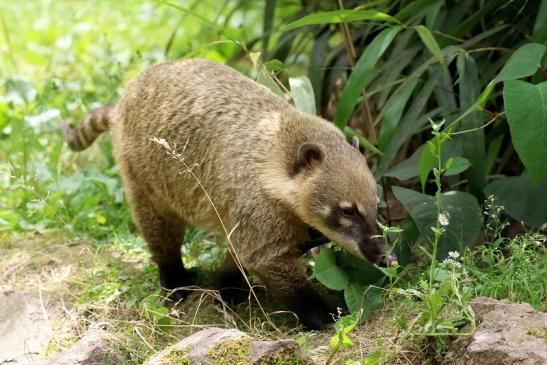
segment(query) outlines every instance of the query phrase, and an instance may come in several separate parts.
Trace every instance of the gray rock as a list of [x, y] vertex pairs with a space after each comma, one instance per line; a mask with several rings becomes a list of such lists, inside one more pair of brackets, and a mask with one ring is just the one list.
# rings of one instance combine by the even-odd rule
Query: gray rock
[[208, 328], [190, 336], [150, 358], [145, 364], [150, 365], [208, 365], [231, 364], [263, 365], [272, 364], [288, 364], [313, 365], [312, 361], [302, 352], [298, 344], [292, 340], [266, 341], [255, 341], [246, 333], [233, 329]]
[[49, 301], [44, 294], [41, 299], [39, 293], [0, 291], [0, 364], [29, 364], [39, 359], [50, 339], [52, 329], [50, 325], [52, 318], [52, 312], [49, 307]]
[[540, 365], [547, 364], [547, 313], [537, 312], [529, 304], [514, 304], [489, 298], [480, 297], [473, 300], [471, 305], [475, 313], [478, 324], [475, 334], [468, 338], [459, 338], [452, 343], [450, 350], [444, 360], [443, 364], [448, 365]]
[[91, 330], [84, 335], [80, 341], [68, 349], [57, 353], [45, 360], [39, 365], [112, 365], [123, 364], [122, 360], [119, 357], [110, 347], [108, 343], [104, 340], [102, 331], [96, 330]]

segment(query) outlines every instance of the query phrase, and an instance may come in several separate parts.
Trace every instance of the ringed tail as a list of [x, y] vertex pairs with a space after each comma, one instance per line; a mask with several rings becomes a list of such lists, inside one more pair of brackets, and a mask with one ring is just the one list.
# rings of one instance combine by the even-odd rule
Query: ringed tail
[[64, 138], [71, 150], [76, 151], [81, 151], [89, 147], [101, 133], [108, 131], [112, 121], [115, 108], [115, 104], [97, 108], [88, 113], [85, 118], [84, 121], [74, 128], [66, 123], [61, 123], [60, 127], [63, 133]]

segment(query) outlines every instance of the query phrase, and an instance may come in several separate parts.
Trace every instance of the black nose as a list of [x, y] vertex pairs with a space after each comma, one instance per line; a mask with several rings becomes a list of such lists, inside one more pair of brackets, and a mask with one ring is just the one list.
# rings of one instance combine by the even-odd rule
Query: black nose
[[381, 255], [380, 260], [378, 263], [379, 266], [384, 267], [393, 266], [398, 264], [398, 261], [396, 255], [393, 253], [392, 253], [388, 255], [387, 254]]

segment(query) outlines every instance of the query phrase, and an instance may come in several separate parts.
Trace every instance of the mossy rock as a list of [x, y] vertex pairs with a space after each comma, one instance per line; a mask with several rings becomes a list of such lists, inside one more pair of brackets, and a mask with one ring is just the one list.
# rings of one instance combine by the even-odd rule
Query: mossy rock
[[245, 333], [234, 329], [209, 328], [195, 333], [163, 351], [147, 361], [145, 365], [271, 365], [313, 365], [312, 361], [302, 352], [298, 344], [293, 340], [265, 341], [256, 341]]

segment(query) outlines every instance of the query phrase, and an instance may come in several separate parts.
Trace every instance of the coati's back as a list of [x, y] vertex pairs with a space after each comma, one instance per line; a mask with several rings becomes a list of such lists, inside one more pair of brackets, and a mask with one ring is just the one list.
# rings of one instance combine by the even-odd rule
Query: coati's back
[[[201, 225], [218, 221], [210, 203], [201, 189], [185, 170], [185, 166], [170, 159], [164, 147], [149, 140], [153, 137], [162, 138], [179, 153], [183, 155], [185, 161], [220, 210], [225, 213], [235, 203], [233, 194], [240, 190], [244, 183], [247, 196], [256, 182], [256, 169], [250, 168], [261, 157], [272, 152], [272, 140], [278, 120], [272, 119], [272, 115], [290, 106], [266, 89], [228, 67], [204, 60], [189, 60], [162, 63], [149, 68], [131, 83], [117, 107], [117, 119], [112, 128], [116, 157], [127, 180], [133, 180], [145, 185], [149, 194], [187, 219], [190, 224]], [[224, 219], [228, 219], [229, 214], [224, 214]]]

